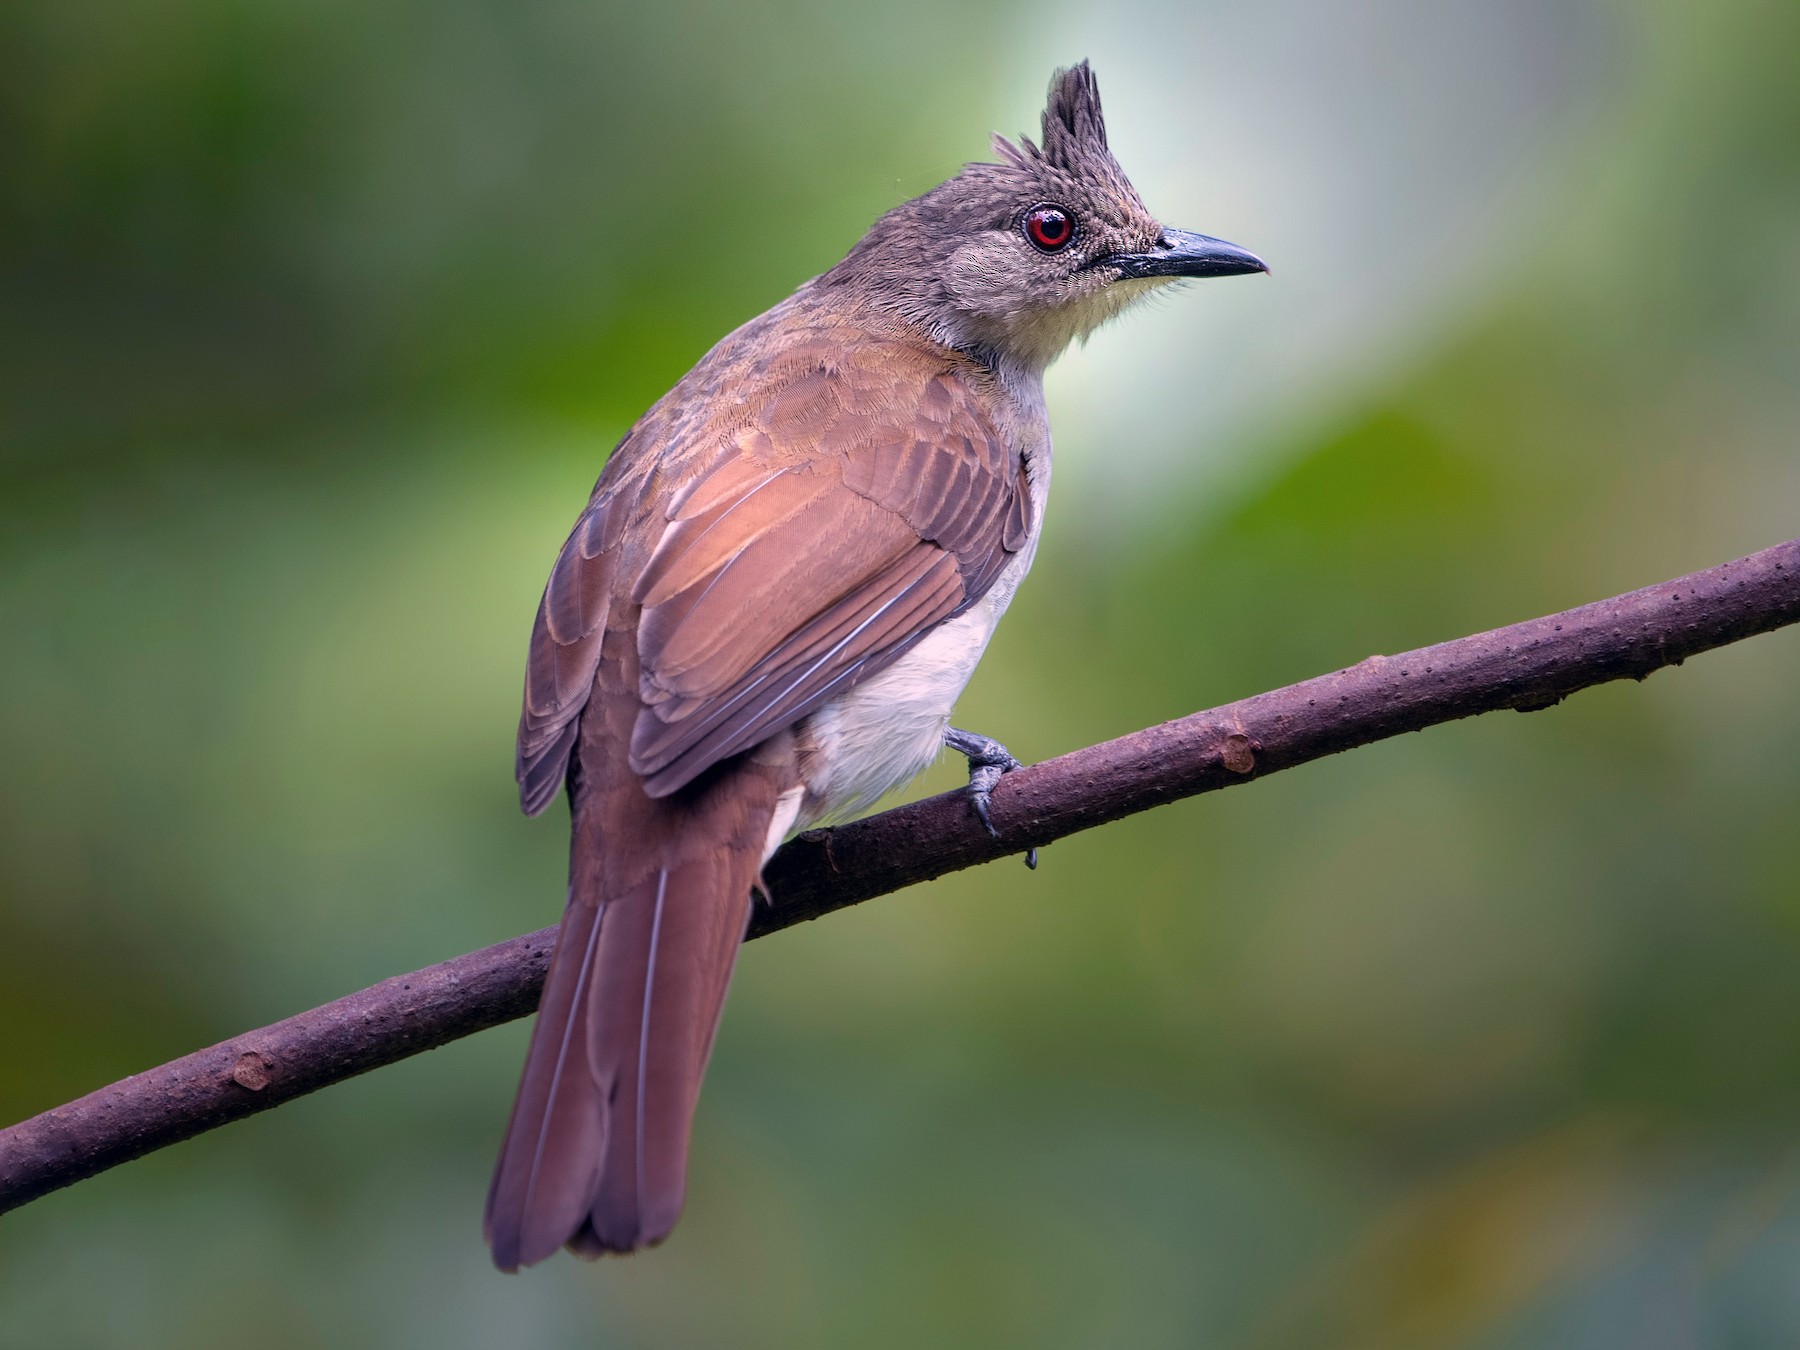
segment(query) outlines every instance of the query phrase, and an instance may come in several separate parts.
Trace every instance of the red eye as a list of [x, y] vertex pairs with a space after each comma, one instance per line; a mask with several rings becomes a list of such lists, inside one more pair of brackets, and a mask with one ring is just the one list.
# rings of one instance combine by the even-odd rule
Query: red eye
[[1073, 220], [1069, 213], [1057, 206], [1045, 204], [1034, 207], [1024, 215], [1022, 225], [1026, 238], [1035, 247], [1044, 253], [1056, 253], [1067, 247], [1073, 240], [1075, 232]]

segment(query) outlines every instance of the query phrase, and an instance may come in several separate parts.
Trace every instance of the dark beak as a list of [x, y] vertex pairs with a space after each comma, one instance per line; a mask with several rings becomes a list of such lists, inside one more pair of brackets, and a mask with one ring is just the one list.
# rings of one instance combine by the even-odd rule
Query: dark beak
[[1204, 235], [1167, 228], [1153, 250], [1138, 254], [1117, 254], [1095, 260], [1094, 265], [1114, 266], [1123, 278], [1179, 277], [1209, 277], [1270, 272], [1269, 267], [1259, 257], [1231, 243]]

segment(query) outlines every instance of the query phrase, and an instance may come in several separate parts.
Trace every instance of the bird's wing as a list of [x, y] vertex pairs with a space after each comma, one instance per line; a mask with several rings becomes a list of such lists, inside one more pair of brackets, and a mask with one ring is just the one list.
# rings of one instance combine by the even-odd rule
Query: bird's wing
[[[553, 567], [536, 616], [528, 655], [523, 706], [517, 737], [515, 771], [524, 811], [532, 816], [544, 810], [564, 784], [582, 716], [593, 690], [632, 496], [609, 482], [611, 472], [603, 475], [593, 497], [567, 539]], [[607, 468], [622, 465], [631, 445], [630, 436], [614, 451]]]
[[[642, 705], [631, 740], [630, 763], [653, 796], [673, 793], [711, 766], [790, 726], [841, 690], [887, 666], [936, 625], [978, 601], [1029, 535], [1031, 500], [1020, 453], [982, 411], [980, 395], [955, 357], [900, 344], [864, 343], [788, 354], [763, 378], [735, 386], [729, 420], [717, 435], [689, 427], [696, 470], [666, 493], [654, 486], [677, 475], [640, 474], [636, 492], [601, 488], [555, 564], [534, 631], [519, 747], [520, 790], [528, 811], [547, 802], [560, 784], [598, 661], [602, 628], [635, 611]], [[652, 545], [638, 558], [623, 537], [632, 516], [648, 527], [629, 531]]]

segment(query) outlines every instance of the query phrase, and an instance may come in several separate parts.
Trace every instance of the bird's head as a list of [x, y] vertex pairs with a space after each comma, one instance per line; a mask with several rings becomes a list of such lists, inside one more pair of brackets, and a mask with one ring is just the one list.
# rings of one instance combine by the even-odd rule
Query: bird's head
[[1042, 121], [1042, 141], [993, 139], [1000, 162], [968, 164], [959, 175], [883, 216], [849, 255], [823, 279], [827, 285], [857, 282], [953, 347], [982, 350], [1028, 369], [1041, 370], [1066, 347], [1157, 287], [1179, 279], [1269, 271], [1259, 257], [1222, 240], [1165, 227], [1152, 216], [1108, 148], [1097, 83], [1086, 62], [1054, 75]]

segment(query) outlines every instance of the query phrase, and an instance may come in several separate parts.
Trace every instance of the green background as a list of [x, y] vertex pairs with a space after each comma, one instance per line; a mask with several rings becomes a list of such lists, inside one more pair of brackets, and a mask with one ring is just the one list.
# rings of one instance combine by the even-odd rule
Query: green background
[[[1354, 662], [1656, 582], [1800, 534], [1800, 9], [1790, 1], [1354, 4], [751, 6], [696, 0], [625, 10], [567, 0], [14, 0], [0, 18], [0, 1119], [16, 1119], [198, 1046], [555, 918], [564, 827], [518, 816], [509, 769], [525, 638], [546, 568], [616, 435], [718, 337], [836, 259], [880, 211], [984, 153], [985, 132], [1033, 127], [1051, 66], [1093, 57], [1121, 159], [1165, 218], [1262, 251], [1275, 275], [1196, 285], [1102, 333], [1051, 373], [1059, 479], [1038, 564], [959, 713], [1030, 760]], [[1011, 861], [885, 899], [751, 947], [743, 960], [698, 1120], [688, 1216], [664, 1249], [629, 1261], [493, 1273], [478, 1234], [481, 1201], [525, 1042], [523, 1024], [483, 1035], [169, 1150], [0, 1218], [0, 1344], [27, 1346], [1793, 1346], [1800, 1331], [1800, 632], [1783, 632], [1524, 718], [1505, 713], [1384, 744], [1054, 845], [1034, 875]]]

